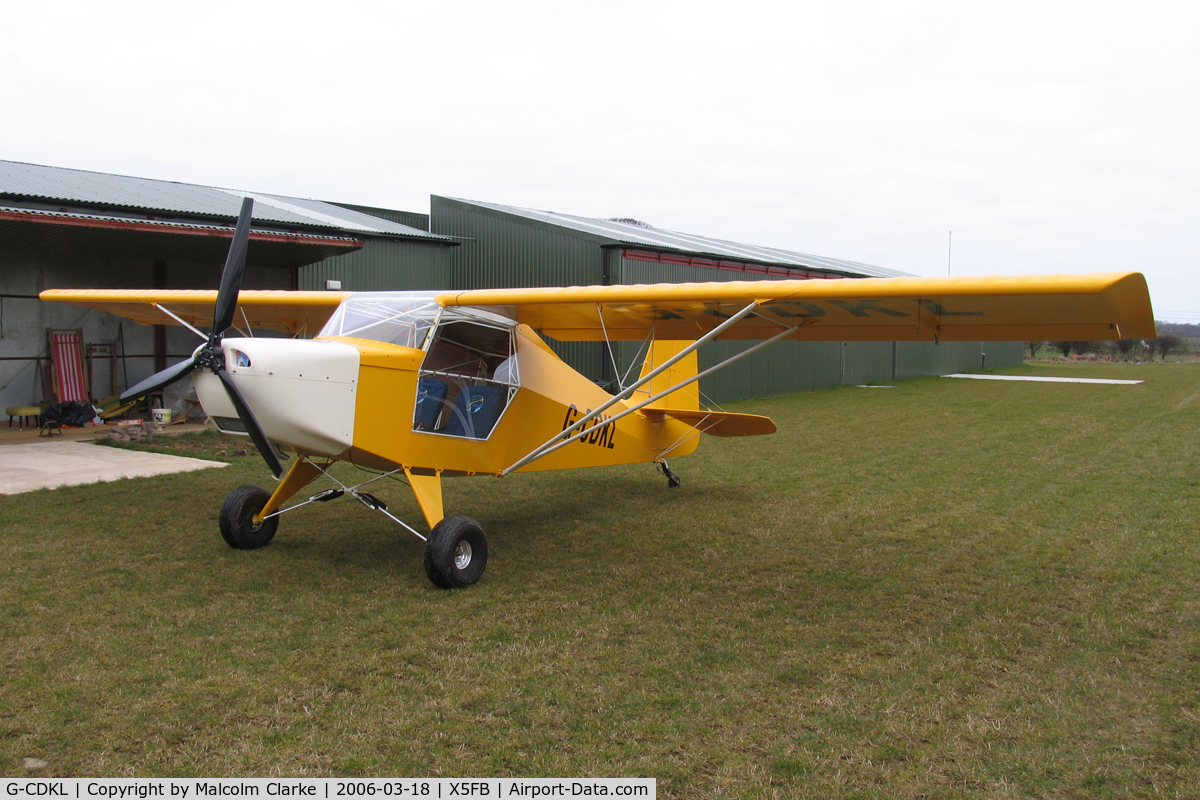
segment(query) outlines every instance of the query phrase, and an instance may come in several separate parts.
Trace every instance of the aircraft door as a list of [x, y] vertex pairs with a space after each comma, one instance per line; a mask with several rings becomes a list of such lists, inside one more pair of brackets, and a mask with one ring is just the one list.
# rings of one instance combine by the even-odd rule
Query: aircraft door
[[420, 370], [413, 424], [413, 430], [472, 439], [487, 439], [520, 387], [520, 376], [513, 325], [447, 314], [433, 332]]

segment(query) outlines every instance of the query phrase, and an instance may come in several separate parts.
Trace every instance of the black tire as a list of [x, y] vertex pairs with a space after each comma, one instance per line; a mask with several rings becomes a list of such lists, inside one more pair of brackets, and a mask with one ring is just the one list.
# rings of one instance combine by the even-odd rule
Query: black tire
[[222, 505], [219, 517], [220, 532], [225, 542], [231, 547], [237, 549], [256, 549], [266, 546], [273, 539], [278, 527], [278, 517], [273, 517], [264, 521], [258, 525], [253, 524], [252, 519], [266, 504], [272, 493], [259, 486], [248, 485], [240, 487], [229, 494]]
[[465, 588], [477, 582], [483, 574], [488, 559], [488, 545], [486, 535], [477, 521], [462, 515], [454, 515], [444, 519], [435, 526], [426, 543], [424, 551], [424, 563], [426, 572], [430, 580], [436, 587], [444, 589]]

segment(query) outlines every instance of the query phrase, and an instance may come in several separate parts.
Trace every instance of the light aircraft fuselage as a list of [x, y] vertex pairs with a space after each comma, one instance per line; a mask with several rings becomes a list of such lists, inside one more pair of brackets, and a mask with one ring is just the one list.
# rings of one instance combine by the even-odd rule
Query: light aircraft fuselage
[[[268, 338], [225, 338], [222, 343], [225, 368], [255, 412], [270, 441], [285, 442], [303, 455], [349, 461], [373, 469], [409, 468], [421, 472], [436, 471], [443, 475], [497, 474], [613, 396], [565, 364], [530, 327], [493, 315], [481, 320], [439, 314], [432, 308], [434, 293], [360, 293], [347, 300], [319, 336], [311, 340]], [[545, 470], [646, 462], [693, 452], [698, 438], [687, 423], [635, 413], [610, 423], [614, 414], [632, 404], [623, 401], [586, 425], [588, 435], [516, 471]], [[221, 383], [210, 373], [199, 369], [193, 375], [199, 399], [209, 416], [226, 432], [246, 433]], [[364, 306], [378, 314], [408, 317], [407, 327], [393, 319], [386, 329], [403, 343], [340, 334], [346, 316], [361, 313]], [[359, 333], [378, 333], [386, 326], [374, 325]], [[693, 386], [689, 406], [699, 409]]]

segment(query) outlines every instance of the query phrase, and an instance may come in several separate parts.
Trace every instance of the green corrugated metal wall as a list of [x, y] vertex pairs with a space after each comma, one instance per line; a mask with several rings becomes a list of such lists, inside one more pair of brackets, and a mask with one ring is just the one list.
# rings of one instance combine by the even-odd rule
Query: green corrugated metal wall
[[367, 239], [363, 249], [298, 268], [298, 288], [302, 290], [324, 290], [328, 279], [341, 280], [343, 290], [360, 291], [389, 291], [446, 289], [446, 255], [455, 247], [414, 240], [382, 239]]
[[527, 223], [516, 218], [505, 218], [483, 209], [434, 196], [431, 206], [432, 225], [438, 234], [461, 237], [461, 246], [452, 249], [447, 258], [447, 275], [451, 289], [591, 285], [603, 283], [603, 253], [596, 243], [570, 231]]

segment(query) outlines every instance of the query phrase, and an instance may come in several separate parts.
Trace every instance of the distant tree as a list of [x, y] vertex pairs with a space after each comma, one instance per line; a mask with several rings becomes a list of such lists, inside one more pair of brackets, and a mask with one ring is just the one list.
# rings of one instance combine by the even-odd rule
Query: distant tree
[[1121, 360], [1126, 361], [1134, 360], [1140, 354], [1139, 351], [1144, 347], [1140, 340], [1130, 339], [1123, 339], [1113, 343], [1114, 351], [1114, 355]]
[[1044, 341], [1027, 341], [1025, 344], [1030, 359], [1035, 358], [1038, 350], [1047, 343]]
[[1181, 352], [1186, 349], [1186, 342], [1182, 337], [1173, 335], [1164, 335], [1155, 340], [1146, 340], [1146, 345], [1150, 352], [1151, 361], [1156, 353], [1160, 356], [1161, 360], [1165, 361], [1168, 354]]
[[1082, 354], [1095, 351], [1097, 343], [1085, 341], [1058, 341], [1050, 343], [1052, 347], [1062, 353], [1064, 358], [1069, 358], [1071, 353]]

